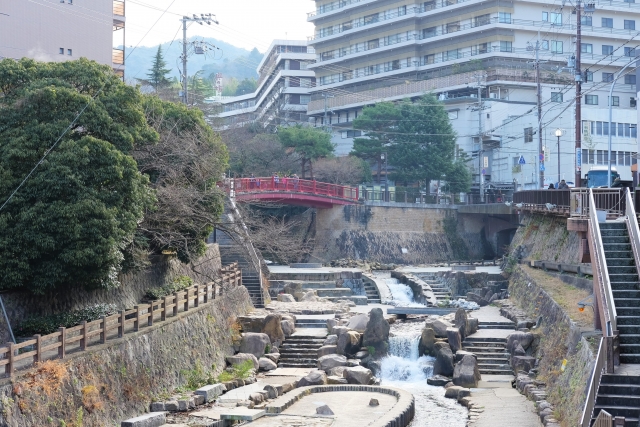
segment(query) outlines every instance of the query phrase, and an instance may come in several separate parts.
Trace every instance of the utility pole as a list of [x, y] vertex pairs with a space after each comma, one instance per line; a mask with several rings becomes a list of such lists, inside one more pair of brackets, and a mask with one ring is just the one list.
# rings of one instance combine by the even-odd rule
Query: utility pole
[[480, 200], [483, 204], [485, 200], [484, 181], [484, 161], [483, 138], [482, 113], [483, 112], [482, 89], [485, 87], [482, 83], [482, 79], [486, 78], [486, 74], [476, 74], [473, 76], [477, 79], [478, 99], [478, 131], [479, 149], [478, 153], [479, 177], [479, 184]]
[[534, 65], [537, 90], [537, 108], [538, 128], [537, 132], [538, 136], [539, 168], [539, 188], [544, 188], [544, 173], [545, 169], [544, 162], [545, 159], [544, 154], [542, 138], [542, 97], [541, 90], [540, 67], [539, 53], [540, 47], [539, 37], [534, 46], [536, 47], [528, 46], [528, 50], [534, 49], [535, 53], [535, 60]]
[[574, 184], [576, 188], [581, 187], [581, 138], [582, 134], [581, 113], [581, 85], [582, 81], [581, 62], [581, 11], [582, 7], [581, 0], [577, 0], [575, 9], [576, 19], [576, 51], [575, 74], [575, 85], [576, 89], [575, 102], [575, 148], [576, 152], [575, 159], [575, 180]]
[[181, 19], [183, 26], [183, 52], [181, 57], [183, 69], [182, 72], [182, 97], [184, 105], [188, 105], [188, 83], [187, 64], [188, 60], [187, 51], [187, 22], [196, 22], [202, 26], [204, 22], [211, 26], [211, 23], [219, 24], [214, 15], [210, 13], [208, 14], [202, 14], [198, 17], [195, 13], [192, 18], [185, 16]]
[[326, 93], [322, 93], [322, 95], [324, 99], [324, 114], [323, 123], [325, 130], [329, 131], [330, 132], [332, 128], [328, 126], [328, 115], [327, 98], [331, 98], [335, 97], [333, 95], [329, 95]]

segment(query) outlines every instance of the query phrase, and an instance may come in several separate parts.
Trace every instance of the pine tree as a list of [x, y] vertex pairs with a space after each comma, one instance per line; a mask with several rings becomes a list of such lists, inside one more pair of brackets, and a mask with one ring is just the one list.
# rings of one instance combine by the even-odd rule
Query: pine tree
[[160, 89], [169, 85], [170, 82], [166, 75], [172, 70], [165, 68], [167, 64], [163, 57], [162, 50], [162, 46], [159, 46], [153, 62], [152, 66], [147, 75], [149, 84], [153, 87], [156, 92]]

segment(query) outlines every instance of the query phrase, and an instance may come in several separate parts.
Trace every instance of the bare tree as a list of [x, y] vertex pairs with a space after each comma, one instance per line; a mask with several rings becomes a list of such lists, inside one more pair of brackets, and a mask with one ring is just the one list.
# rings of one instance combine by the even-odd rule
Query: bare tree
[[339, 157], [320, 159], [316, 162], [314, 167], [315, 171], [315, 177], [320, 181], [344, 185], [357, 185], [369, 179], [371, 175], [370, 168], [366, 162], [353, 156]]

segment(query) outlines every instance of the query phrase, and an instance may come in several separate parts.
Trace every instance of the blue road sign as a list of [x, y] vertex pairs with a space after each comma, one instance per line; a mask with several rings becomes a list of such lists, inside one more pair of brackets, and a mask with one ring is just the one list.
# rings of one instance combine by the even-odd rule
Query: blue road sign
[[545, 167], [544, 164], [540, 164], [540, 171], [543, 172], [545, 171]]
[[527, 164], [526, 163], [524, 156], [521, 155], [518, 162], [521, 165]]

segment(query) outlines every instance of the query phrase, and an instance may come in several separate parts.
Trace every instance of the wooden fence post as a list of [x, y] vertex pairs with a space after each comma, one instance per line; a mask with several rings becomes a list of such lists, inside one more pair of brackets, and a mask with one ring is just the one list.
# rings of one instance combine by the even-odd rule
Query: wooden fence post
[[125, 332], [125, 322], [126, 318], [125, 311], [121, 309], [120, 313], [118, 331], [118, 335], [120, 338], [124, 336]]
[[136, 310], [135, 317], [134, 327], [134, 331], [139, 331], [140, 325], [140, 308], [137, 304], [134, 308]]
[[178, 292], [176, 292], [173, 294], [174, 298], [174, 303], [173, 312], [173, 316], [177, 316], [178, 312], [178, 300], [179, 302]]
[[59, 330], [60, 335], [58, 339], [60, 344], [58, 348], [58, 358], [63, 359], [65, 358], [66, 354], [66, 328], [64, 327], [60, 327]]
[[153, 324], [154, 308], [155, 301], [152, 301], [149, 306], [149, 308], [148, 313], [149, 313], [147, 325], [150, 326], [154, 325]]
[[195, 294], [194, 307], [198, 307], [199, 306], [200, 292], [200, 287], [199, 285], [195, 285], [194, 290]]
[[35, 350], [36, 354], [34, 356], [34, 363], [37, 363], [42, 361], [42, 352], [41, 347], [42, 349], [42, 344], [41, 335], [37, 334], [34, 336], [36, 340], [35, 346]]
[[209, 299], [210, 283], [209, 283], [205, 285], [205, 290], [204, 294], [203, 301], [205, 304], [208, 303]]
[[168, 307], [168, 303], [169, 297], [167, 296], [165, 296], [163, 301], [163, 309], [161, 312], [161, 321], [165, 321], [166, 319]]
[[5, 371], [9, 376], [13, 376], [14, 370], [14, 344], [15, 343], [11, 342], [6, 345], [8, 346], [7, 355], [8, 362], [6, 366], [6, 371]]
[[107, 331], [108, 333], [107, 324], [107, 318], [106, 316], [102, 316], [102, 331], [100, 335], [101, 341], [102, 344], [106, 343], [107, 339]]
[[185, 312], [189, 310], [189, 289], [188, 287], [185, 291], [185, 295], [184, 310]]
[[85, 351], [87, 346], [87, 323], [86, 321], [82, 321], [81, 326], [82, 324], [82, 327], [80, 331], [82, 337], [80, 341], [80, 349], [81, 351]]

